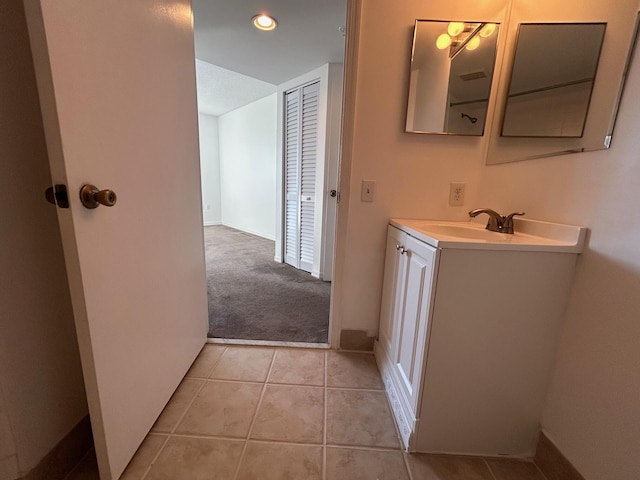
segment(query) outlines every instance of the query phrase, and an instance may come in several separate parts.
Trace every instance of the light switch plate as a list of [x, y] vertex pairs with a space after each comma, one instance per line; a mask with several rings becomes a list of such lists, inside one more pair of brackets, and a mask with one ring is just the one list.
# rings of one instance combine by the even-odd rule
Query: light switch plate
[[363, 180], [361, 190], [361, 202], [373, 202], [374, 200], [375, 185], [375, 181], [371, 180]]

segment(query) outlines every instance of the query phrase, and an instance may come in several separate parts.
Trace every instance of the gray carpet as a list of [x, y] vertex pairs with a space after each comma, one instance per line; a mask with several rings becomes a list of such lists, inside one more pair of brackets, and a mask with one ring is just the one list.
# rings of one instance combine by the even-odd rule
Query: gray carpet
[[330, 295], [330, 283], [317, 280], [307, 273], [285, 264], [274, 262], [274, 242], [266, 239], [224, 226], [210, 226], [204, 228], [209, 314], [209, 337], [239, 339], [326, 343], [328, 339], [328, 326]]

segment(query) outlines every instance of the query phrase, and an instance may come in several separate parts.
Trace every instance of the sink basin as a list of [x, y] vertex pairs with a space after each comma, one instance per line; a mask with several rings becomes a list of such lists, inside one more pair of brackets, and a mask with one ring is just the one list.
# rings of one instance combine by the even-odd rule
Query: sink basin
[[468, 223], [456, 224], [451, 223], [447, 224], [441, 223], [433, 223], [426, 226], [428, 231], [445, 236], [463, 238], [463, 239], [483, 241], [496, 241], [498, 240], [505, 241], [509, 240], [507, 235], [501, 233], [488, 231], [482, 226], [475, 224]]
[[489, 231], [485, 229], [485, 224], [473, 221], [459, 222], [406, 219], [391, 219], [390, 224], [419, 239], [437, 248], [452, 248], [506, 250], [552, 251], [558, 252], [577, 253], [582, 252], [587, 231], [587, 227], [561, 224], [529, 219], [514, 219], [515, 234], [507, 234]]

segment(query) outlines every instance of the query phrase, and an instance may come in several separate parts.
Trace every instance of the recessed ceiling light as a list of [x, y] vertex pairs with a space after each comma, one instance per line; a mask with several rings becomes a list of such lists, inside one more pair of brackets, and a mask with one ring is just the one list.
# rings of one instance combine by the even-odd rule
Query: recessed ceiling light
[[274, 30], [277, 25], [277, 21], [273, 18], [267, 15], [263, 14], [259, 14], [252, 18], [252, 24], [257, 28], [261, 30], [267, 31]]

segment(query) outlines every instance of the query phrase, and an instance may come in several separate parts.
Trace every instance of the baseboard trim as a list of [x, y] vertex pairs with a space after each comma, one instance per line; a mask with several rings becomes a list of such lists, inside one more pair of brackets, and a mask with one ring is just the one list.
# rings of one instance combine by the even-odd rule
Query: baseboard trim
[[92, 430], [88, 414], [39, 462], [40, 463], [19, 480], [62, 480], [71, 472], [93, 446]]
[[538, 440], [534, 461], [542, 473], [546, 476], [547, 480], [585, 480], [585, 479], [549, 438], [546, 434], [542, 431]]
[[263, 233], [255, 231], [246, 227], [232, 224], [222, 221], [221, 225], [253, 235], [272, 241], [275, 241], [275, 236], [271, 235], [267, 235]]
[[217, 221], [215, 222], [204, 222], [203, 225], [204, 227], [211, 226], [215, 226], [222, 225], [222, 223], [221, 221]]

